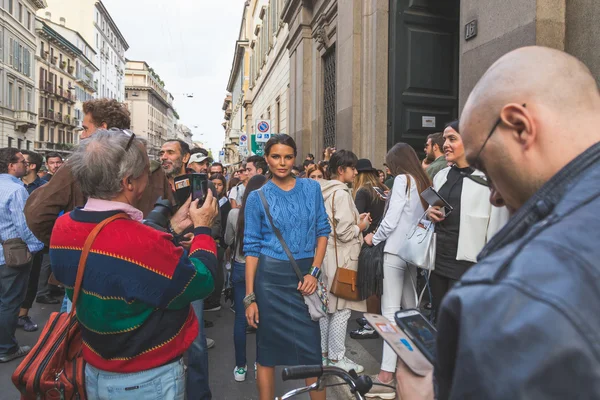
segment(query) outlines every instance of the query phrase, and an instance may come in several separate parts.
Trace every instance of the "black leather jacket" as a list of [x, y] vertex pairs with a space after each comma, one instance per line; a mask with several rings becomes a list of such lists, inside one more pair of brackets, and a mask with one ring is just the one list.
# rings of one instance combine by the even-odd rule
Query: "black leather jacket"
[[600, 143], [591, 147], [552, 178], [514, 215], [508, 223], [487, 245], [478, 258], [480, 262], [466, 273], [458, 284], [444, 299], [438, 322], [438, 333], [436, 376], [440, 399], [600, 399]]

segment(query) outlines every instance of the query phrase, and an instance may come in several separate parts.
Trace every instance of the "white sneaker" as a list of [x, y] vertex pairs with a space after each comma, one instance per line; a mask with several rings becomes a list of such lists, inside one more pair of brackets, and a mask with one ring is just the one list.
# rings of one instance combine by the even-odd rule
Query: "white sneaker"
[[241, 367], [237, 367], [237, 365], [234, 369], [234, 377], [235, 381], [240, 382], [242, 382], [246, 380], [247, 368], [247, 366]]
[[215, 342], [214, 340], [210, 338], [206, 338], [207, 345], [207, 349], [210, 349], [214, 347], [215, 346]]
[[323, 366], [327, 366], [329, 365], [329, 361], [328, 357], [322, 356], [322, 364]]
[[364, 371], [364, 367], [352, 361], [346, 357], [343, 357], [342, 359], [336, 362], [329, 360], [329, 365], [332, 366], [344, 369], [348, 372], [353, 369], [359, 374], [363, 372]]

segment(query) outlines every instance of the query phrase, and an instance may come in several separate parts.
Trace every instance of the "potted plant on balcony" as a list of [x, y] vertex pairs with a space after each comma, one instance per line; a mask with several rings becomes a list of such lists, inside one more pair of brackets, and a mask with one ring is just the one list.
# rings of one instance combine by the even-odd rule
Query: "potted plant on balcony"
[[69, 66], [68, 69], [69, 74], [73, 74], [74, 70], [74, 66]]
[[58, 59], [58, 57], [54, 56], [53, 55], [51, 62], [53, 63], [51, 64], [56, 64], [56, 63]]
[[60, 65], [60, 68], [64, 70], [66, 67], [67, 63], [66, 61], [62, 61]]

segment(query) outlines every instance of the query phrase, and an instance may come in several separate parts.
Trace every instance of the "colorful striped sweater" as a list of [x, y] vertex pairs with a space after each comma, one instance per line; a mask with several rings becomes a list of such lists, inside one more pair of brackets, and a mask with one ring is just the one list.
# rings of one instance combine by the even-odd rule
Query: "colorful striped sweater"
[[[213, 279], [217, 264], [215, 241], [210, 237], [210, 228], [197, 228], [189, 255], [173, 244], [171, 235], [158, 231], [133, 220], [116, 220], [107, 225], [100, 233], [94, 242], [87, 261], [82, 287], [76, 310], [82, 331], [84, 359], [93, 366], [106, 371], [126, 373], [146, 370], [162, 365], [182, 355], [198, 335], [199, 327], [197, 319], [190, 305], [192, 301], [207, 297], [214, 289]], [[52, 269], [56, 278], [65, 285], [68, 297], [72, 299], [78, 264], [84, 242], [95, 225], [120, 211], [94, 212], [75, 209], [56, 221], [50, 241], [50, 253]]]

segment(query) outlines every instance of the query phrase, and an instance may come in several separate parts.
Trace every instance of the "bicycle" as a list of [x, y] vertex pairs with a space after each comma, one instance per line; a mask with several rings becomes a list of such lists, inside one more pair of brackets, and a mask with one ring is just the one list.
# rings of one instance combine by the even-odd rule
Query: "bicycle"
[[[348, 385], [352, 394], [354, 394], [356, 400], [365, 400], [364, 395], [370, 391], [373, 385], [371, 378], [365, 374], [360, 376], [353, 370], [348, 372], [340, 368], [331, 366], [314, 365], [312, 366], [297, 366], [284, 368], [282, 372], [282, 381], [312, 378], [318, 378], [316, 382], [308, 386], [292, 390], [281, 397], [276, 397], [276, 400], [286, 400], [301, 394], [326, 389], [324, 388], [344, 385]], [[327, 376], [335, 376], [343, 380], [343, 383], [326, 384], [324, 380]]]

